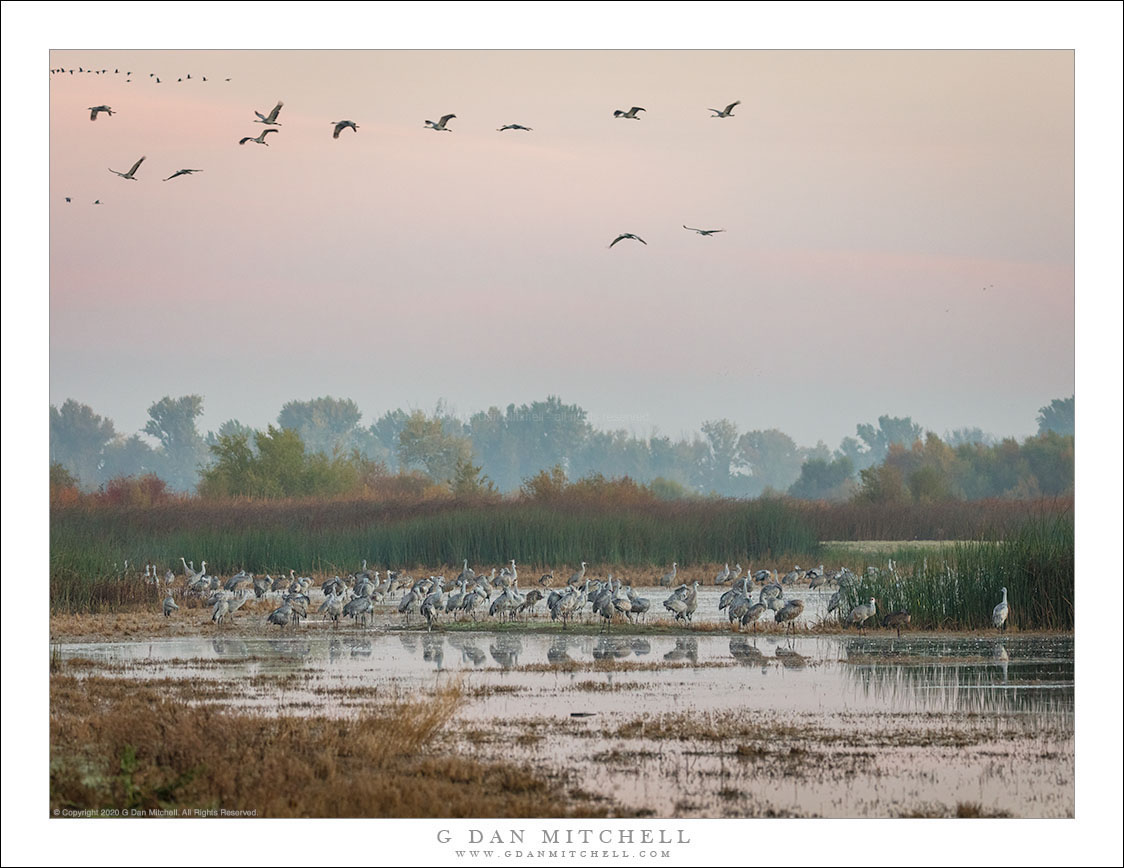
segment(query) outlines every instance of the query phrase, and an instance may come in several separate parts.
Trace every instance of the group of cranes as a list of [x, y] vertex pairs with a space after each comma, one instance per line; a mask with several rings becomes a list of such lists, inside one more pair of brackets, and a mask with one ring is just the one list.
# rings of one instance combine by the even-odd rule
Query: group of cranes
[[[320, 586], [324, 599], [316, 613], [337, 625], [344, 616], [366, 625], [372, 620], [377, 605], [387, 602], [396, 591], [403, 594], [396, 610], [405, 616], [406, 626], [414, 613], [425, 618], [429, 631], [446, 616], [476, 618], [487, 602], [487, 616], [510, 621], [534, 616], [537, 604], [544, 601], [551, 620], [562, 622], [563, 629], [589, 605], [593, 615], [602, 619], [604, 629], [609, 630], [616, 619], [636, 623], [650, 611], [651, 601], [638, 595], [631, 584], [610, 573], [605, 581], [587, 576], [588, 564], [583, 561], [562, 589], [520, 591], [516, 560], [489, 574], [475, 572], [464, 559], [461, 572], [451, 581], [435, 575], [415, 580], [404, 574], [388, 571], [383, 581], [378, 570], [368, 570], [366, 560], [356, 573], [328, 578]], [[293, 569], [286, 578], [259, 577], [241, 570], [224, 581], [208, 574], [205, 559], [198, 570], [182, 556], [184, 594], [204, 598], [213, 622], [221, 625], [250, 600], [280, 594], [281, 604], [266, 617], [266, 623], [284, 627], [308, 617], [312, 577], [297, 577]], [[731, 626], [739, 630], [751, 625], [756, 633], [759, 620], [768, 612], [791, 633], [806, 607], [806, 600], [785, 595], [785, 577], [779, 578], [776, 570], [745, 571], [738, 562], [732, 572], [727, 563], [714, 579], [716, 585], [733, 583], [718, 599], [718, 613], [725, 612]], [[690, 626], [697, 610], [699, 581], [676, 585], [662, 605], [675, 622]], [[827, 605], [827, 615], [839, 610], [848, 590], [856, 588], [854, 574], [847, 569], [826, 573], [823, 565], [804, 572], [813, 591], [827, 575], [841, 584]], [[872, 596], [852, 608], [841, 621], [861, 632], [878, 616], [877, 598]], [[167, 589], [161, 609], [165, 619], [180, 610], [173, 586], [177, 576], [169, 569], [162, 575]], [[912, 623], [911, 613], [903, 609], [883, 615], [880, 625], [897, 633]], [[1004, 586], [1000, 603], [993, 608], [992, 626], [1005, 631], [1009, 613], [1007, 590]], [[671, 570], [658, 580], [659, 586], [672, 587], [678, 576], [678, 562], [673, 562]], [[158, 566], [148, 563], [143, 576], [147, 584], [160, 585]], [[751, 582], [762, 583], [756, 602], [752, 599]], [[538, 581], [546, 588], [553, 579], [553, 570]]]

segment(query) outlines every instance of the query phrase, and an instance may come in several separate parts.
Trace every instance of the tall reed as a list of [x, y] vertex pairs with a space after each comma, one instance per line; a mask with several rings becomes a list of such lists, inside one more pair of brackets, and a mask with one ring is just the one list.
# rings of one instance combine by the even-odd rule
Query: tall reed
[[1004, 539], [954, 543], [934, 549], [904, 548], [887, 556], [886, 563], [871, 573], [856, 565], [857, 580], [843, 587], [845, 602], [840, 611], [844, 621], [853, 607], [875, 597], [879, 621], [887, 613], [903, 609], [910, 612], [914, 628], [980, 629], [992, 627], [992, 611], [1002, 598], [1001, 588], [1007, 587], [1009, 606], [1008, 629], [1072, 630], [1074, 626], [1074, 524], [1072, 514], [1029, 519]]
[[810, 523], [784, 502], [715, 500], [590, 506], [570, 503], [507, 502], [475, 505], [421, 503], [407, 506], [362, 501], [286, 503], [185, 501], [146, 509], [126, 507], [66, 507], [51, 511], [51, 601], [56, 610], [77, 611], [108, 608], [127, 601], [118, 585], [112, 564], [153, 562], [181, 573], [180, 556], [194, 560], [197, 569], [205, 559], [208, 572], [221, 576], [242, 568], [255, 573], [344, 573], [356, 570], [363, 558], [374, 568], [458, 567], [465, 557], [474, 565], [500, 565], [512, 559], [531, 568], [600, 563], [642, 566], [711, 563], [737, 558], [762, 559], [817, 552], [819, 543]]

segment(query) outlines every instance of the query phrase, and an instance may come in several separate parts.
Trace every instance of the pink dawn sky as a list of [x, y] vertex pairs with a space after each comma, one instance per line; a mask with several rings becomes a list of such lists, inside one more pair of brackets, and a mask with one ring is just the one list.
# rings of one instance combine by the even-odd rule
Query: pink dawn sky
[[[461, 4], [5, 3], [4, 14], [4, 551], [47, 551], [45, 389], [52, 404], [74, 397], [133, 433], [163, 395], [203, 394], [205, 431], [234, 416], [255, 427], [274, 421], [282, 402], [328, 394], [356, 399], [368, 423], [389, 408], [449, 402], [461, 413], [557, 394], [590, 410], [595, 424], [677, 434], [724, 416], [747, 428], [781, 427], [803, 445], [837, 441], [880, 414], [908, 415], [937, 432], [968, 425], [1021, 437], [1034, 431], [1037, 407], [1078, 390], [1078, 620], [1090, 625], [1100, 602], [1089, 584], [1119, 558], [1121, 243], [1120, 3]], [[1032, 823], [997, 839], [994, 824], [970, 824], [940, 838], [939, 859], [965, 865], [999, 851], [1012, 864], [1118, 863], [1120, 795], [1118, 778], [1120, 679], [1104, 679], [1099, 662], [1119, 658], [1120, 622], [1082, 631], [1078, 690], [1078, 812], [1069, 835]], [[125, 864], [166, 850], [168, 825], [130, 827], [127, 849], [116, 824], [48, 825], [23, 795], [31, 785], [45, 805], [47, 682], [23, 661], [45, 631], [13, 604], [4, 609], [5, 690], [41, 711], [5, 723], [5, 790], [5, 862]], [[840, 850], [839, 835], [757, 836], [755, 859], [850, 864], [898, 858], [935, 827], [904, 820], [878, 830], [891, 846]], [[348, 42], [415, 48], [590, 46], [604, 52], [299, 52], [94, 51], [99, 46], [334, 47]], [[698, 823], [697, 864], [744, 862], [744, 823]], [[384, 823], [371, 828], [381, 852], [411, 863], [418, 845], [394, 839], [420, 826]], [[269, 147], [236, 144], [279, 99], [286, 103]], [[240, 828], [225, 826], [225, 849], [250, 865], [265, 858]], [[48, 76], [52, 66], [132, 69], [131, 84], [119, 76]], [[950, 48], [974, 51], [718, 51], [714, 48]], [[324, 839], [313, 833], [288, 842], [290, 859], [322, 858]], [[449, 133], [426, 131], [421, 122], [453, 112]], [[361, 126], [332, 141], [330, 122], [347, 118]], [[706, 109], [739, 100], [733, 118], [711, 119]], [[649, 109], [638, 122], [611, 117], [634, 104]], [[88, 106], [106, 103], [117, 113], [90, 123]], [[135, 183], [113, 176], [144, 156]], [[535, 127], [532, 133], [495, 132], [511, 121]], [[648, 240], [606, 247], [622, 231]], [[702, 239], [681, 224], [728, 231]], [[173, 852], [193, 858], [186, 833]], [[203, 173], [161, 181], [180, 167]], [[659, 46], [703, 51], [618, 51]]]
[[[356, 399], [368, 423], [392, 407], [431, 407], [442, 397], [460, 414], [556, 394], [588, 409], [595, 426], [680, 434], [725, 416], [744, 429], [779, 427], [804, 445], [837, 442], [880, 414], [905, 415], [938, 432], [973, 425], [1002, 436], [1032, 434], [1038, 407], [1074, 392], [1074, 57], [1069, 51], [58, 51], [50, 52], [49, 67], [108, 69], [105, 75], [59, 73], [50, 78], [51, 403], [86, 402], [127, 432], [143, 427], [147, 406], [165, 395], [203, 394], [205, 430], [233, 417], [256, 427], [272, 422], [284, 401], [331, 395]], [[266, 128], [253, 119], [284, 100], [269, 147], [237, 141]], [[146, 155], [135, 182], [112, 175]], [[646, 108], [637, 121], [612, 117], [634, 104]], [[455, 112], [444, 133], [422, 123]], [[647, 240], [607, 247], [623, 231]], [[357, 122], [334, 141], [331, 121]], [[727, 230], [703, 238], [682, 225]], [[733, 118], [710, 115], [737, 99]], [[89, 105], [114, 108], [91, 123]], [[204, 172], [163, 181], [180, 167]], [[534, 131], [496, 131], [518, 121]]]

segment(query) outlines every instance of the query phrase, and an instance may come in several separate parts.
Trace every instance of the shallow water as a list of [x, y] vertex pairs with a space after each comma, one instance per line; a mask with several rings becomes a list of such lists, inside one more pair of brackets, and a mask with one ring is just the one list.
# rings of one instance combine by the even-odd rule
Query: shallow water
[[716, 635], [611, 636], [472, 633], [343, 633], [338, 636], [313, 631], [301, 637], [191, 638], [62, 645], [62, 659], [83, 658], [106, 666], [74, 666], [71, 671], [124, 677], [212, 679], [239, 686], [225, 703], [270, 713], [347, 715], [370, 701], [370, 691], [409, 696], [458, 682], [468, 698], [452, 729], [451, 743], [480, 756], [527, 762], [555, 774], [576, 776], [584, 789], [602, 793], [626, 808], [667, 816], [793, 815], [883, 816], [948, 809], [965, 800], [1019, 816], [1067, 816], [1073, 812], [1074, 645], [1072, 637], [1030, 638]]
[[[572, 683], [643, 683], [644, 691], [599, 691], [598, 706], [603, 711], [643, 711], [650, 707], [719, 709], [758, 707], [825, 712], [923, 712], [930, 711], [1072, 713], [1074, 692], [1073, 639], [1069, 637], [1024, 639], [940, 638], [725, 636], [557, 636], [480, 633], [411, 633], [333, 636], [318, 633], [298, 638], [178, 638], [61, 645], [63, 659], [78, 657], [123, 667], [122, 674], [149, 678], [185, 673], [200, 678], [300, 674], [319, 688], [385, 685], [430, 687], [456, 678], [467, 687], [526, 687], [517, 694], [507, 691], [478, 704], [477, 713], [570, 714], [570, 703], [557, 701]], [[333, 713], [330, 703], [317, 711]]]

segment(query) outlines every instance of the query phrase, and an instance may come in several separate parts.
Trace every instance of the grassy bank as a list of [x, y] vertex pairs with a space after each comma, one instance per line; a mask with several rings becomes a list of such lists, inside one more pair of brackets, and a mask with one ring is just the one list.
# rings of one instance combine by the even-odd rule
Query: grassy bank
[[1074, 524], [1071, 514], [1028, 520], [1003, 540], [952, 543], [935, 548], [905, 544], [891, 551], [880, 551], [882, 565], [873, 575], [862, 571], [855, 583], [844, 588], [845, 603], [840, 610], [845, 613], [874, 596], [881, 616], [902, 609], [911, 613], [914, 628], [975, 629], [991, 626], [991, 612], [1001, 598], [1001, 588], [1007, 587], [1010, 611], [1007, 627], [1017, 629], [1070, 630], [1074, 629]]
[[173, 679], [157, 684], [125, 679], [55, 675], [51, 679], [51, 726], [50, 809], [55, 810], [106, 809], [127, 812], [202, 810], [255, 811], [257, 817], [517, 817], [590, 815], [605, 810], [570, 797], [563, 787], [515, 764], [489, 763], [436, 749], [446, 725], [463, 700], [459, 689], [445, 689], [419, 701], [383, 701], [354, 717], [331, 719], [316, 717], [276, 717], [226, 710], [199, 702], [205, 698], [191, 680]]

